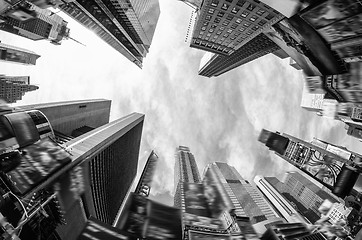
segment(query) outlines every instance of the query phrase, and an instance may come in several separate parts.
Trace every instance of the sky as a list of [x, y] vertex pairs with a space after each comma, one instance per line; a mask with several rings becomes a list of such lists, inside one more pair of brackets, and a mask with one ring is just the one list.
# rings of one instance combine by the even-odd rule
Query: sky
[[285, 171], [294, 169], [288, 163], [276, 156], [257, 140], [261, 129], [284, 132], [306, 140], [311, 140], [315, 137], [337, 144], [345, 146], [351, 150], [361, 152], [361, 142], [347, 135], [343, 123], [330, 119], [320, 117], [300, 107], [303, 84], [303, 73], [289, 66], [289, 59], [282, 59], [270, 54], [215, 78], [207, 78], [197, 75], [201, 58], [205, 52], [191, 48], [185, 40], [192, 9], [183, 3], [175, 0], [160, 0], [161, 13], [150, 50], [143, 63], [143, 70], [139, 68], [101, 40], [92, 32], [84, 28], [64, 14], [59, 13], [68, 23], [72, 37], [85, 44], [85, 47], [70, 40], [63, 41], [60, 46], [53, 45], [46, 41], [34, 41], [0, 31], [0, 40], [4, 43], [26, 48], [41, 55], [35, 66], [30, 66], [0, 62], [0, 74], [17, 76], [30, 75], [31, 83], [39, 85], [39, 90], [27, 93], [16, 105], [72, 100], [100, 98], [112, 99], [111, 121], [136, 111], [145, 114], [138, 167], [139, 175], [151, 150], [155, 150], [159, 159], [150, 197], [172, 206], [173, 187], [174, 155], [176, 147], [180, 145], [188, 146], [195, 157], [201, 174], [207, 164], [217, 161], [226, 162], [235, 167], [245, 179], [252, 181], [255, 175], [274, 176], [281, 177]]

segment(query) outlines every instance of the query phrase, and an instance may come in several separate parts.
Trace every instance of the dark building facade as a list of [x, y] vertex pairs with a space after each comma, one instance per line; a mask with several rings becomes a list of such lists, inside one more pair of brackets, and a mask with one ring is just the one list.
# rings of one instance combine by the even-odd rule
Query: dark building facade
[[267, 5], [259, 1], [245, 0], [204, 0], [198, 14], [192, 37], [191, 47], [223, 55], [230, 55], [236, 51], [261, 33], [264, 29], [269, 27], [283, 18], [284, 16]]
[[215, 77], [227, 72], [233, 69], [256, 59], [270, 53], [280, 50], [280, 47], [272, 41], [262, 33], [260, 34], [228, 56], [221, 55], [217, 54], [212, 55], [211, 58], [201, 63], [199, 71], [199, 75], [207, 77]]
[[0, 99], [2, 99], [8, 103], [14, 103], [17, 101], [22, 99], [26, 92], [33, 91], [37, 90], [40, 87], [33, 85], [30, 84], [30, 77], [28, 76], [1, 76], [0, 74]]
[[116, 1], [104, 0], [100, 1], [94, 0], [77, 0], [68, 4], [60, 5], [60, 8], [71, 17], [82, 25], [96, 33], [101, 38], [111, 46], [127, 58], [138, 66], [142, 68], [142, 62], [147, 53], [152, 41], [153, 36], [159, 16], [160, 12], [158, 0], [132, 1]]
[[31, 51], [17, 47], [5, 44], [0, 42], [0, 61], [19, 63], [31, 65], [35, 65], [36, 64], [36, 60], [41, 56]]

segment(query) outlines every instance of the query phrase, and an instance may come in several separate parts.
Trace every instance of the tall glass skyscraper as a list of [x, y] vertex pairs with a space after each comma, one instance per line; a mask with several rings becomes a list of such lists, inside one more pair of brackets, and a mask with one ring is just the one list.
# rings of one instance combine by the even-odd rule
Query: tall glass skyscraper
[[228, 194], [234, 205], [235, 209], [235, 214], [240, 217], [249, 217], [253, 224], [269, 220], [276, 221], [281, 221], [280, 217], [270, 204], [266, 200], [263, 195], [256, 187], [252, 185], [239, 174], [235, 168], [231, 166], [226, 163], [217, 162], [213, 164], [213, 168], [215, 168], [219, 178], [223, 184]]
[[111, 46], [131, 61], [141, 68], [143, 59], [149, 50], [160, 13], [159, 3], [158, 0], [141, 0], [143, 1], [133, 0], [129, 1], [125, 0], [114, 1], [108, 0], [77, 0], [67, 4], [60, 5], [60, 8], [66, 13], [85, 27], [91, 30]]

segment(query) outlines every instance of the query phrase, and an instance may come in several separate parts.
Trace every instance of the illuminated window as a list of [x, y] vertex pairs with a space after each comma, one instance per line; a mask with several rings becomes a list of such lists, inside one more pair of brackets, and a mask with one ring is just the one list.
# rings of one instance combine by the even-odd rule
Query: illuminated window
[[227, 30], [227, 33], [232, 33], [232, 31], [234, 30], [231, 29]]
[[247, 17], [249, 13], [246, 11], [245, 11], [240, 15], [245, 18]]
[[227, 26], [230, 22], [231, 21], [225, 20], [223, 23], [224, 26]]
[[221, 8], [224, 10], [227, 10], [229, 7], [229, 5], [225, 3], [224, 3]]
[[208, 15], [204, 18], [207, 20], [211, 20], [211, 16], [209, 15]]
[[215, 18], [214, 22], [217, 23], [221, 22], [220, 21], [220, 18]]
[[232, 13], [237, 14], [240, 9], [236, 7], [234, 7], [231, 11]]
[[234, 17], [232, 15], [228, 15], [226, 18], [226, 19], [231, 21]]
[[219, 0], [212, 0], [212, 1], [211, 5], [215, 7], [217, 7], [218, 3], [219, 5]]
[[211, 28], [212, 29], [209, 29], [210, 34], [211, 33], [215, 30]]
[[250, 23], [246, 22], [243, 24], [245, 27], [249, 27], [250, 25]]
[[221, 11], [216, 15], [219, 17], [223, 17], [225, 13]]
[[214, 9], [212, 8], [211, 7], [208, 11], [208, 13], [212, 14], [213, 12], [214, 14]]
[[254, 22], [259, 18], [257, 16], [253, 15], [254, 16], [250, 17], [250, 21]]

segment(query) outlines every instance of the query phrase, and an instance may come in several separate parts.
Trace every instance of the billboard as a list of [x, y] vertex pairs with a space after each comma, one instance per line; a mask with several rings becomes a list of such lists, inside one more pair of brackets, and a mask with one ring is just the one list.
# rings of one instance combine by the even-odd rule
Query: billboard
[[289, 139], [288, 138], [281, 135], [280, 134], [271, 132], [263, 128], [259, 136], [258, 140], [266, 145], [269, 149], [283, 155], [288, 145], [289, 141]]
[[326, 149], [326, 150], [339, 156], [344, 159], [349, 160], [351, 156], [352, 155], [350, 151], [328, 144], [327, 148]]
[[20, 147], [23, 147], [31, 144], [35, 142], [40, 139], [39, 133], [32, 118], [26, 113], [24, 112], [19, 112], [15, 113], [12, 113], [4, 115], [3, 117], [6, 118], [9, 123], [16, 138]]
[[134, 237], [152, 239], [181, 239], [182, 235], [181, 222], [181, 212], [179, 209], [160, 204], [134, 193], [132, 193], [126, 201], [125, 207], [120, 218], [119, 228]]
[[215, 218], [206, 217], [200, 216], [194, 214], [184, 213], [183, 216], [183, 221], [185, 225], [197, 227], [212, 229], [219, 230], [225, 230], [225, 226], [223, 221], [219, 219]]
[[195, 215], [207, 217], [211, 217], [211, 212], [209, 208], [207, 200], [204, 194], [204, 185], [200, 183], [183, 183], [185, 206], [186, 213], [194, 214]]
[[80, 240], [95, 240], [93, 239], [102, 240], [135, 240], [138, 238], [132, 237], [128, 234], [120, 230], [102, 222], [93, 217], [90, 217], [87, 223], [82, 232], [77, 239]]
[[305, 13], [301, 14], [302, 18], [308, 22], [312, 26], [316, 29], [319, 29], [323, 27], [331, 24], [338, 21], [354, 15], [359, 13], [362, 11], [362, 7], [357, 0], [329, 0], [322, 3], [310, 10]]
[[336, 180], [332, 193], [339, 197], [343, 198], [349, 195], [355, 184], [360, 174], [357, 170], [352, 168], [345, 165], [344, 165], [341, 170], [341, 171]]
[[200, 231], [189, 230], [189, 239], [194, 240], [209, 240], [207, 239], [214, 240], [231, 240], [231, 237], [226, 235], [221, 234], [209, 233], [204, 232]]
[[71, 162], [70, 154], [63, 149], [51, 140], [48, 138], [40, 140], [37, 142], [21, 149], [21, 154], [15, 156], [19, 158], [19, 165], [9, 171], [2, 173], [2, 178], [13, 192], [19, 195], [24, 195], [66, 164]]

